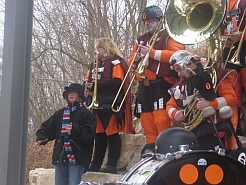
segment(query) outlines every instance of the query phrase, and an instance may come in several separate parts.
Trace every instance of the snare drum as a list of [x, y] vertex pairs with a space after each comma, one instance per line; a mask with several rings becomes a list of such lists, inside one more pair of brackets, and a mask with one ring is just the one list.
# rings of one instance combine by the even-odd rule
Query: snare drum
[[218, 153], [211, 151], [199, 151], [194, 151], [172, 155], [165, 157], [162, 161], [156, 160], [156, 156], [145, 158], [140, 161], [130, 169], [128, 173], [125, 174], [121, 181], [123, 182], [140, 184], [157, 185], [184, 185], [188, 184], [197, 185], [246, 185], [246, 168], [243, 164], [236, 160], [226, 155], [224, 156], [218, 155]]

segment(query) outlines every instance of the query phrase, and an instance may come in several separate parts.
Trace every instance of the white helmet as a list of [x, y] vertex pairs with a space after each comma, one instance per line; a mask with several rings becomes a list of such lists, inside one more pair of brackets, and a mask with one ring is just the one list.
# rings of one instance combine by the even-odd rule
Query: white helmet
[[[192, 63], [193, 62], [195, 62], [200, 61], [200, 57], [199, 57], [196, 55], [194, 55], [190, 52], [186, 50], [179, 50], [175, 52], [174, 52], [170, 58], [169, 62], [170, 66], [171, 69], [176, 71], [178, 72], [184, 70], [185, 66], [183, 65], [188, 65]], [[196, 60], [191, 60], [194, 59]]]

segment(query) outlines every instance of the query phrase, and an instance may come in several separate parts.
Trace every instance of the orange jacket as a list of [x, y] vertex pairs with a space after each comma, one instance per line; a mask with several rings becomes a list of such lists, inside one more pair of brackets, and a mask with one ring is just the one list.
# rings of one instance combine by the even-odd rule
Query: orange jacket
[[[209, 105], [213, 107], [216, 110], [218, 110], [224, 106], [226, 106], [227, 105], [232, 107], [237, 105], [237, 97], [235, 92], [233, 88], [234, 82], [236, 78], [236, 74], [233, 72], [234, 73], [229, 73], [226, 78], [223, 79], [218, 85], [216, 89], [216, 94], [217, 92], [218, 97], [213, 99], [209, 101]], [[174, 97], [170, 97], [172, 98], [167, 102], [166, 106], [166, 110], [169, 116], [172, 120], [173, 121], [178, 121], [174, 119], [174, 116], [179, 109], [176, 104]]]

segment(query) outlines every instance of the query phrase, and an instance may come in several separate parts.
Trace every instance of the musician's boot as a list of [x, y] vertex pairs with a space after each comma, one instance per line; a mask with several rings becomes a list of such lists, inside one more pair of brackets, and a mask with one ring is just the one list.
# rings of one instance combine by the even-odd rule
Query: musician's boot
[[107, 138], [106, 133], [97, 133], [96, 136], [95, 141], [95, 145], [94, 150], [93, 159], [87, 171], [95, 172], [99, 172], [99, 171], [101, 168], [102, 163], [104, 158], [107, 146]]
[[117, 134], [119, 133], [108, 136], [108, 147], [109, 145], [108, 154], [108, 160], [105, 168], [103, 168], [100, 170], [99, 171], [104, 173], [108, 173], [117, 174], [117, 170], [116, 169], [118, 160], [120, 156], [121, 148], [121, 138], [119, 134]]

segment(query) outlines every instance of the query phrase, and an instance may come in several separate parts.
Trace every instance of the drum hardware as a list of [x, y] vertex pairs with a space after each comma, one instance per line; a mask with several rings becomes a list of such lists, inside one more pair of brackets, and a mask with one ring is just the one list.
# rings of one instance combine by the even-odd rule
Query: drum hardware
[[190, 152], [193, 150], [189, 150], [189, 146], [187, 145], [181, 145], [178, 147], [183, 149], [181, 150], [173, 153], [161, 154], [158, 153], [154, 154], [154, 155], [156, 159], [156, 160], [161, 161], [166, 159], [170, 159], [173, 158], [177, 159], [181, 157], [182, 157], [182, 155], [188, 152]]
[[218, 153], [218, 155], [223, 156], [225, 156], [225, 149], [219, 148]]
[[156, 153], [155, 155], [155, 159], [158, 161], [162, 161], [166, 159], [175, 158], [174, 155], [175, 157], [176, 153], [172, 153], [171, 155], [171, 153], [163, 154]]
[[185, 152], [189, 151], [189, 145], [179, 145], [179, 150]]

